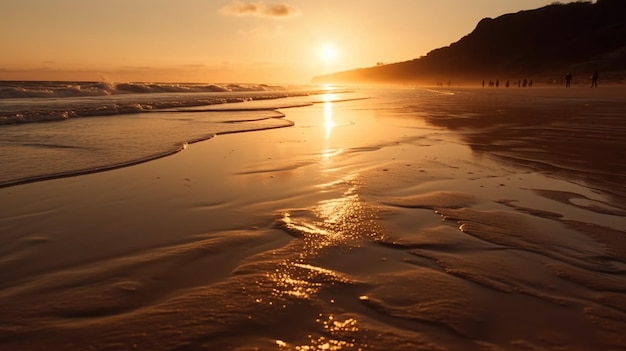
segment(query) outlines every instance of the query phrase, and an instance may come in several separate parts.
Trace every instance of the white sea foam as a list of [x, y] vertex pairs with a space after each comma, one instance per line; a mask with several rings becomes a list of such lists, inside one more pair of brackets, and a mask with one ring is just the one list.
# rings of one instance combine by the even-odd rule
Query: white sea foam
[[181, 84], [78, 82], [10, 82], [0, 82], [0, 124], [26, 123], [62, 120], [70, 118], [138, 113], [159, 109], [188, 107], [273, 99], [297, 96], [305, 96], [316, 92], [302, 87], [230, 84], [223, 85], [209, 84]]
[[189, 83], [185, 84], [177, 83], [123, 83], [101, 82], [50, 82], [28, 81], [2, 81], [0, 85], [0, 99], [27, 98], [59, 98], [93, 96], [103, 96], [136, 93], [146, 94], [163, 93], [199, 93], [222, 92], [258, 92], [285, 91], [291, 88], [284, 86], [275, 86], [263, 84], [195, 84]]

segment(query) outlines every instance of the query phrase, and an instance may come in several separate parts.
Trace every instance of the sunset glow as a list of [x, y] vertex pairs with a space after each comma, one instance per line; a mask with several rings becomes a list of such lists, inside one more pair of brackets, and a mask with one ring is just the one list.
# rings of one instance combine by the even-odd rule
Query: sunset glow
[[626, 0], [13, 0], [0, 0], [0, 321], [0, 350], [109, 350], [273, 350], [277, 351], [424, 350], [626, 350], [626, 237], [626, 8]]
[[320, 49], [320, 58], [323, 62], [328, 63], [335, 63], [337, 60], [339, 55], [337, 50], [333, 45], [327, 44]]
[[452, 0], [430, 1], [399, 0], [392, 3], [385, 1], [313, 1], [297, 0], [275, 1], [224, 0], [216, 1], [190, 0], [183, 2], [141, 0], [131, 1], [115, 0], [104, 2], [67, 0], [0, 1], [0, 47], [4, 48], [0, 61], [0, 80], [62, 80], [117, 81], [294, 83], [307, 83], [315, 76], [335, 71], [374, 66], [378, 62], [399, 62], [417, 58], [436, 48], [450, 45], [472, 31], [481, 19], [546, 5], [553, 0], [490, 0], [462, 1]]

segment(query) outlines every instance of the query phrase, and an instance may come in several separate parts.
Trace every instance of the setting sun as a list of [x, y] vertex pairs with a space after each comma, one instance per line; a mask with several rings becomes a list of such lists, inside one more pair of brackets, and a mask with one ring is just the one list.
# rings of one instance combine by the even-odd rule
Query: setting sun
[[330, 45], [324, 45], [320, 50], [319, 54], [322, 61], [326, 63], [333, 63], [337, 61], [338, 56], [338, 52], [336, 48], [334, 46]]

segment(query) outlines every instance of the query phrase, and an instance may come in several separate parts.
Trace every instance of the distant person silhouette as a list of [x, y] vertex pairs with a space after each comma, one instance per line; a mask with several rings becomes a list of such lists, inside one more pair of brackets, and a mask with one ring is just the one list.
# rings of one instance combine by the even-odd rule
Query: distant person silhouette
[[599, 76], [597, 71], [594, 71], [593, 75], [591, 77], [591, 86], [592, 88], [595, 87], [597, 88], [597, 83]]
[[565, 77], [566, 84], [566, 88], [570, 88], [571, 87], [571, 83], [572, 77], [571, 73], [568, 72]]

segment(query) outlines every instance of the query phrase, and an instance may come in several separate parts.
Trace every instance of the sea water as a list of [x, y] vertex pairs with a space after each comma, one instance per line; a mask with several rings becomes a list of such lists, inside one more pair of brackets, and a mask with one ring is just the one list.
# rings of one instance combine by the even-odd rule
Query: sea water
[[105, 170], [141, 162], [168, 155], [182, 150], [190, 143], [211, 138], [219, 134], [287, 127], [293, 124], [277, 109], [310, 104], [321, 91], [311, 87], [231, 84], [178, 84], [83, 82], [6, 82], [0, 82], [0, 183], [0, 187], [33, 181]]

